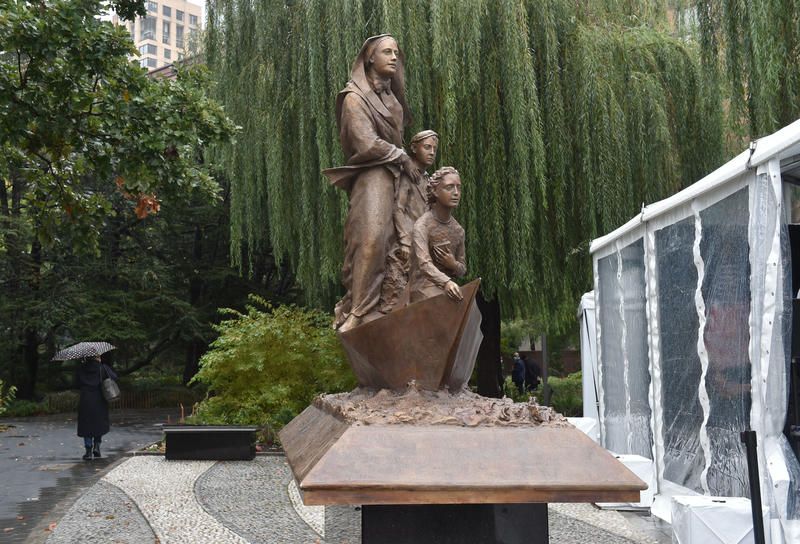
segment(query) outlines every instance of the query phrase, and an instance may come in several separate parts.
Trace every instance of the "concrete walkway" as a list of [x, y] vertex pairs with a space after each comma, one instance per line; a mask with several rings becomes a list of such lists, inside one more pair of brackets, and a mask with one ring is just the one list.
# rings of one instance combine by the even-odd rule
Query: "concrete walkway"
[[82, 439], [76, 436], [76, 414], [63, 414], [25, 418], [1, 419], [0, 423], [11, 427], [0, 434], [0, 543], [43, 542], [49, 535], [48, 528], [59, 521], [69, 507], [111, 467], [128, 453], [160, 439], [162, 433], [159, 424], [177, 420], [177, 411], [169, 409], [147, 410], [111, 410], [112, 429], [103, 440], [103, 458], [92, 462], [81, 461], [84, 450]]
[[[231, 544], [261, 543], [270, 544], [356, 544], [360, 541], [360, 509], [356, 507], [306, 507], [300, 502], [285, 457], [278, 455], [261, 455], [252, 461], [237, 462], [165, 461], [163, 456], [134, 456], [114, 467], [75, 502], [49, 534], [46, 544], [65, 544], [77, 542]], [[551, 544], [664, 544], [671, 542], [668, 529], [644, 517], [600, 510], [588, 504], [552, 504], [549, 510]]]

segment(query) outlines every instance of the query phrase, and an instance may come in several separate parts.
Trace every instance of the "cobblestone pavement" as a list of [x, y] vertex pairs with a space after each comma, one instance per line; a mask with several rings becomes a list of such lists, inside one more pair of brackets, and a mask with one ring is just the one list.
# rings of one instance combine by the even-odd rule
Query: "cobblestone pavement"
[[[80, 542], [192, 543], [239, 544], [245, 543], [286, 544], [357, 544], [360, 540], [360, 508], [354, 507], [308, 508], [298, 502], [291, 485], [291, 473], [283, 455], [257, 456], [254, 461], [236, 462], [165, 461], [162, 456], [139, 456], [128, 459], [104, 475], [100, 481], [74, 503], [52, 532], [46, 544]], [[646, 530], [647, 523], [635, 523], [630, 516], [611, 511], [600, 510], [589, 504], [551, 504], [549, 508], [550, 540], [551, 544], [666, 544], [672, 541], [666, 532]]]

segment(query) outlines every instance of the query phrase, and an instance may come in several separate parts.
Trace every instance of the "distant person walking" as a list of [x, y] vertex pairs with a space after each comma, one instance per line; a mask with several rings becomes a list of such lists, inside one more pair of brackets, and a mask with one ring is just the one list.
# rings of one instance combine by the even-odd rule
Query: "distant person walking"
[[108, 433], [110, 428], [109, 410], [108, 403], [102, 394], [101, 387], [102, 380], [108, 377], [117, 381], [117, 375], [109, 366], [101, 362], [101, 357], [95, 356], [84, 360], [76, 369], [75, 383], [80, 392], [77, 427], [77, 436], [84, 438], [85, 453], [82, 458], [88, 460], [101, 457], [100, 445], [102, 440], [102, 436]]
[[519, 353], [515, 352], [513, 355], [512, 378], [513, 383], [515, 384], [520, 394], [524, 392], [525, 373], [525, 369], [524, 362], [520, 358]]
[[527, 391], [532, 392], [537, 388], [540, 382], [540, 372], [538, 367], [532, 359], [529, 359], [527, 355], [523, 354], [522, 359], [525, 370], [525, 386]]

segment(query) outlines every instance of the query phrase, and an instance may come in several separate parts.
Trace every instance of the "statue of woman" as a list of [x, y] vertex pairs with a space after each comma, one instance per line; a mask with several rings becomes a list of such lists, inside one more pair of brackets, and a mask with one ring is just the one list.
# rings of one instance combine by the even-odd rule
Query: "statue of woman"
[[342, 281], [347, 293], [336, 306], [334, 328], [344, 331], [382, 315], [378, 309], [387, 257], [394, 244], [395, 232], [393, 221], [394, 189], [401, 173], [405, 173], [418, 182], [421, 172], [402, 147], [404, 127], [411, 122], [411, 115], [405, 100], [403, 58], [395, 39], [388, 34], [367, 38], [352, 66], [350, 80], [337, 97], [336, 114], [346, 166], [324, 170], [331, 182], [347, 191], [349, 196], [349, 209], [344, 231], [345, 247]]
[[459, 205], [461, 192], [461, 181], [459, 173], [455, 168], [447, 166], [439, 169], [430, 178], [428, 188], [428, 201], [431, 205], [431, 209], [420, 217], [414, 225], [411, 262], [410, 291], [410, 299], [411, 303], [443, 293], [455, 300], [461, 300], [462, 296], [459, 286], [450, 278], [463, 276], [466, 272], [464, 230], [452, 215], [452, 211]]

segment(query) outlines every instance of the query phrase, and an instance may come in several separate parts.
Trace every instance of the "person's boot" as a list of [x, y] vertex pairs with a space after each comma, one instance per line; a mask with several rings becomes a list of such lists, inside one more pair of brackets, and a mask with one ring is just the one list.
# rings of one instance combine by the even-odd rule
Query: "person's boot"
[[82, 457], [83, 460], [92, 460], [93, 458], [92, 448], [90, 447], [85, 447], [86, 452]]
[[94, 443], [94, 446], [92, 451], [94, 458], [101, 458], [100, 445], [99, 443]]

